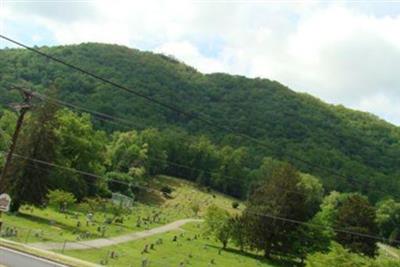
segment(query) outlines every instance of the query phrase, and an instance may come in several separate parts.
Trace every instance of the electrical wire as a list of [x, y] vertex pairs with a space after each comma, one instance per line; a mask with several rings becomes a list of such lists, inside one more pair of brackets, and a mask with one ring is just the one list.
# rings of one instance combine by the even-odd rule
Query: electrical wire
[[[39, 50], [31, 47], [4, 35], [0, 34], [0, 38], [1, 38], [17, 45], [46, 58], [56, 62], [96, 79], [139, 97], [144, 99], [150, 102], [177, 113], [185, 116], [190, 119], [195, 119], [207, 125], [233, 134], [251, 141], [268, 149], [271, 149], [271, 145], [261, 141], [258, 139], [243, 133], [237, 132], [230, 127], [222, 125], [216, 121], [212, 121], [208, 118], [204, 118], [198, 113], [191, 111], [186, 111], [172, 105], [159, 100], [157, 100], [136, 90], [129, 88], [111, 80], [100, 76], [82, 68], [74, 64], [70, 63]], [[300, 162], [310, 167], [324, 171], [338, 177], [342, 177], [347, 181], [347, 176], [340, 173], [329, 168], [318, 165], [296, 156], [290, 155], [285, 155], [290, 159]]]

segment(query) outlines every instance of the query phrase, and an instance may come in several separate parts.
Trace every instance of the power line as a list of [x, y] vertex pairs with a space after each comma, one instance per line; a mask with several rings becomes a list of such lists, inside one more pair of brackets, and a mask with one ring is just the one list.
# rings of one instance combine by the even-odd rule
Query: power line
[[[109, 118], [104, 120], [111, 123], [114, 122], [107, 119], [112, 119], [117, 121], [121, 121], [128, 125], [134, 126], [130, 121], [124, 120], [107, 114], [101, 113], [85, 108], [63, 101], [53, 98], [44, 95], [37, 92], [31, 92], [32, 95], [42, 100], [50, 103], [52, 102], [58, 105], [65, 106], [71, 108], [77, 109], [78, 110], [82, 110], [94, 116], [93, 118], [98, 119]], [[222, 177], [228, 180], [237, 182], [241, 180], [240, 179], [213, 171], [206, 170], [198, 168], [192, 167], [182, 164], [170, 161], [170, 160], [158, 158], [147, 156], [148, 159], [156, 161], [162, 163], [167, 163], [173, 166], [183, 168], [187, 170], [194, 171], [201, 173], [205, 173], [210, 175], [210, 179], [214, 175], [218, 177]], [[307, 196], [307, 194], [277, 186], [277, 187], [284, 191], [293, 193], [295, 194]], [[15, 87], [24, 90], [23, 88], [14, 86]], [[119, 123], [114, 123], [117, 125], [122, 125]], [[71, 136], [70, 137], [77, 138], [79, 137]], [[100, 117], [97, 116], [100, 115]]]
[[[332, 229], [333, 231], [342, 233], [349, 234], [371, 239], [382, 241], [390, 242], [400, 244], [400, 240], [391, 240], [381, 237], [373, 235], [361, 233], [339, 228], [330, 228], [324, 225], [320, 224], [311, 223], [304, 221], [292, 219], [284, 217], [277, 216], [270, 214], [253, 212], [248, 210], [248, 213], [259, 216], [286, 222], [294, 223], [295, 224], [316, 227], [328, 229]], [[12, 153], [13, 156], [48, 166], [61, 169], [68, 171], [77, 173], [97, 179], [102, 179], [107, 180], [106, 178], [102, 176], [84, 171], [79, 170], [72, 168], [59, 165], [41, 160], [23, 156], [15, 153]], [[161, 192], [152, 188], [143, 186], [137, 185], [138, 188], [144, 189], [147, 191], [152, 191]], [[130, 186], [133, 184], [121, 181], [110, 179], [108, 179], [110, 181]], [[5, 151], [0, 151], [0, 153], [5, 153]]]
[[[43, 101], [48, 101], [46, 102], [52, 103], [88, 113], [94, 116], [93, 118], [106, 121], [114, 124], [123, 126], [128, 127], [136, 127], [135, 124], [128, 120], [124, 119], [104, 113], [103, 113], [64, 101], [41, 94], [37, 92], [29, 91], [33, 96]], [[227, 175], [223, 175], [219, 173], [198, 168], [192, 167], [164, 159], [151, 157], [148, 156], [149, 159], [160, 162], [164, 162], [174, 166], [183, 168], [194, 171], [207, 173], [211, 175], [215, 175], [226, 178], [233, 181], [238, 181], [238, 179]], [[283, 188], [280, 189], [288, 192], [292, 192], [296, 194], [305, 195], [304, 193], [294, 191]], [[359, 186], [354, 180], [351, 179], [347, 181], [355, 187]], [[25, 91], [27, 90], [19, 86], [12, 85], [11, 87], [21, 90]], [[375, 189], [376, 192], [379, 192], [385, 194], [389, 193], [381, 190]]]
[[[255, 138], [239, 132], [235, 132], [232, 128], [226, 126], [222, 126], [217, 123], [201, 117], [198, 113], [192, 112], [188, 112], [180, 109], [176, 107], [153, 98], [136, 91], [107, 79], [92, 73], [81, 68], [77, 66], [54, 57], [36, 49], [30, 47], [3, 35], [0, 35], [0, 38], [2, 38], [17, 45], [25, 48], [40, 55], [64, 65], [75, 70], [118, 88], [128, 92], [167, 109], [169, 109], [179, 114], [185, 115], [187, 117], [192, 119], [196, 119], [206, 124], [219, 129], [233, 133], [241, 137], [243, 137], [265, 147], [270, 148], [270, 146], [263, 142]], [[300, 158], [289, 155], [288, 157], [294, 159], [307, 165], [313, 167], [326, 171], [336, 176], [342, 177], [346, 179], [347, 177], [339, 173], [328, 168], [319, 166]], [[280, 218], [276, 217], [275, 219], [290, 221], [290, 219]], [[90, 173], [79, 171], [82, 174], [91, 176]], [[304, 222], [298, 221], [292, 220], [293, 223], [306, 223]], [[67, 170], [72, 170], [71, 168], [60, 166]], [[98, 178], [104, 178], [99, 176], [98, 176]], [[383, 240], [380, 237], [379, 240]]]
[[[237, 132], [230, 127], [221, 125], [217, 122], [204, 118], [198, 113], [191, 111], [186, 111], [181, 109], [177, 107], [155, 99], [137, 91], [105, 78], [86, 70], [78, 66], [64, 61], [39, 50], [31, 47], [8, 37], [0, 34], [0, 38], [1, 38], [17, 45], [42, 56], [75, 70], [91, 77], [99, 80], [107, 84], [111, 85], [148, 101], [175, 112], [183, 115], [190, 119], [195, 119], [200, 121], [210, 126], [236, 135], [247, 139], [253, 142], [270, 149], [272, 147], [268, 144], [263, 142], [258, 139], [243, 133]], [[291, 155], [287, 155], [288, 158], [295, 160], [311, 167], [319, 169], [327, 172], [335, 176], [342, 177], [347, 181], [347, 176], [337, 172], [329, 168], [317, 165], [313, 163], [298, 157]]]
[[[148, 187], [142, 186], [136, 183], [132, 183], [124, 182], [119, 180], [111, 179], [92, 173], [76, 169], [69, 167], [63, 166], [45, 161], [28, 157], [16, 153], [12, 153], [12, 157], [13, 156], [26, 160], [48, 166], [61, 169], [67, 171], [74, 172], [79, 174], [97, 179], [102, 179], [105, 181], [109, 181], [129, 186], [129, 187], [134, 186], [138, 188], [145, 189], [146, 191], [148, 190], [155, 191], [159, 193], [161, 191]], [[1, 155], [2, 154], [6, 153], [6, 151], [0, 151]]]

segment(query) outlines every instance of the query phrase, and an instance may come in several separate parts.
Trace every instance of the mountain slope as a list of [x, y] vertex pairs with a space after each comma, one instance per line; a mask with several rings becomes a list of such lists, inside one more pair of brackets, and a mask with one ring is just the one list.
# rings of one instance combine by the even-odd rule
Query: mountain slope
[[[312, 173], [321, 177], [328, 189], [349, 190], [358, 190], [368, 193], [374, 200], [388, 192], [392, 195], [400, 196], [400, 128], [390, 124], [370, 114], [350, 110], [340, 106], [329, 105], [309, 95], [296, 93], [277, 82], [264, 79], [255, 79], [218, 73], [205, 75], [188, 66], [168, 57], [119, 46], [91, 43], [71, 46], [43, 47], [43, 51], [149, 96], [187, 111], [194, 111], [211, 120], [216, 124], [228, 126], [236, 131], [260, 139], [262, 145], [209, 126], [194, 119], [183, 116], [116, 88], [86, 76], [59, 64], [43, 58], [28, 51], [16, 49], [0, 50], [0, 101], [4, 104], [16, 99], [16, 94], [5, 90], [6, 82], [29, 81], [38, 91], [55, 84], [60, 90], [60, 97], [64, 100], [102, 112], [130, 120], [139, 128], [153, 127], [164, 128], [172, 125], [184, 128], [190, 132], [206, 134], [218, 142], [247, 146], [255, 159], [255, 166], [265, 156], [271, 156], [291, 162], [303, 171]], [[118, 129], [127, 130], [117, 125], [98, 123], [98, 127], [105, 128], [110, 131]], [[344, 175], [346, 180], [325, 170], [325, 167]], [[302, 161], [310, 161], [312, 165], [306, 164]]]

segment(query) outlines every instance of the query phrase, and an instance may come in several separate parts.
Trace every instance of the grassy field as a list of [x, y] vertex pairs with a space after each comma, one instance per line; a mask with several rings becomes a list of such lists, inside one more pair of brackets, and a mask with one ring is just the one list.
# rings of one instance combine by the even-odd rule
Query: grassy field
[[383, 244], [379, 244], [380, 250], [380, 255], [387, 258], [395, 258], [400, 260], [400, 249], [398, 248], [393, 247], [388, 245]]
[[[121, 267], [134, 266], [141, 266], [143, 260], [147, 260], [150, 266], [163, 266], [167, 267], [188, 266], [197, 266], [201, 267], [216, 266], [223, 266], [230, 267], [235, 266], [248, 267], [261, 266], [265, 267], [272, 266], [284, 266], [284, 263], [275, 263], [264, 261], [259, 255], [242, 253], [236, 248], [232, 248], [225, 251], [220, 249], [220, 244], [211, 239], [207, 238], [202, 235], [202, 227], [201, 223], [193, 223], [184, 226], [180, 229], [148, 238], [99, 249], [91, 249], [83, 251], [65, 251], [66, 255], [109, 266]], [[142, 253], [146, 245], [149, 247], [148, 252]], [[154, 244], [154, 249], [150, 249], [151, 244]], [[178, 240], [173, 242], [175, 236]], [[115, 257], [110, 257], [113, 252]]]
[[[179, 219], [188, 218], [201, 217], [210, 205], [216, 205], [224, 208], [232, 212], [239, 212], [243, 205], [240, 205], [238, 209], [232, 209], [232, 203], [235, 199], [213, 192], [209, 192], [201, 190], [192, 183], [178, 179], [162, 176], [151, 181], [151, 187], [160, 189], [164, 186], [170, 186], [173, 190], [170, 197], [166, 197], [160, 193], [148, 192], [138, 196], [139, 201], [135, 203], [131, 214], [126, 217], [123, 224], [117, 223], [107, 224], [106, 237], [116, 236], [159, 226]], [[69, 211], [69, 214], [62, 213], [52, 208], [46, 208], [42, 209], [31, 207], [23, 207], [18, 214], [14, 215], [10, 214], [4, 214], [2, 218], [4, 222], [1, 235], [2, 237], [25, 243], [36, 242], [54, 242], [75, 241], [99, 238], [103, 236], [98, 230], [99, 226], [103, 225], [106, 218], [112, 217], [111, 214], [100, 212], [95, 213], [91, 223], [87, 223], [86, 213], [81, 211], [78, 206]], [[138, 217], [145, 217], [150, 216], [155, 213], [161, 213], [160, 220], [145, 226], [138, 227], [136, 223]], [[9, 229], [17, 229], [16, 234]]]

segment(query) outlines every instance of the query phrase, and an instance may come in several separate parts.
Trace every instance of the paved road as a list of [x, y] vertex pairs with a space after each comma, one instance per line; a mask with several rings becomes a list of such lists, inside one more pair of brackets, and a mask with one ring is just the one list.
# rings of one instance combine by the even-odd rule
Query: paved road
[[0, 264], [2, 264], [8, 267], [66, 267], [68, 266], [64, 265], [58, 263], [55, 263], [45, 259], [37, 257], [31, 255], [9, 249], [8, 248], [0, 247]]
[[196, 219], [182, 219], [184, 220], [179, 220], [166, 225], [151, 229], [150, 230], [123, 235], [110, 238], [105, 238], [97, 239], [86, 241], [73, 242], [61, 243], [48, 243], [50, 242], [28, 244], [38, 249], [53, 250], [82, 250], [94, 248], [100, 248], [117, 244], [126, 242], [145, 238], [154, 235], [167, 232], [173, 230], [175, 230], [188, 223], [193, 222], [201, 222], [204, 220]]

